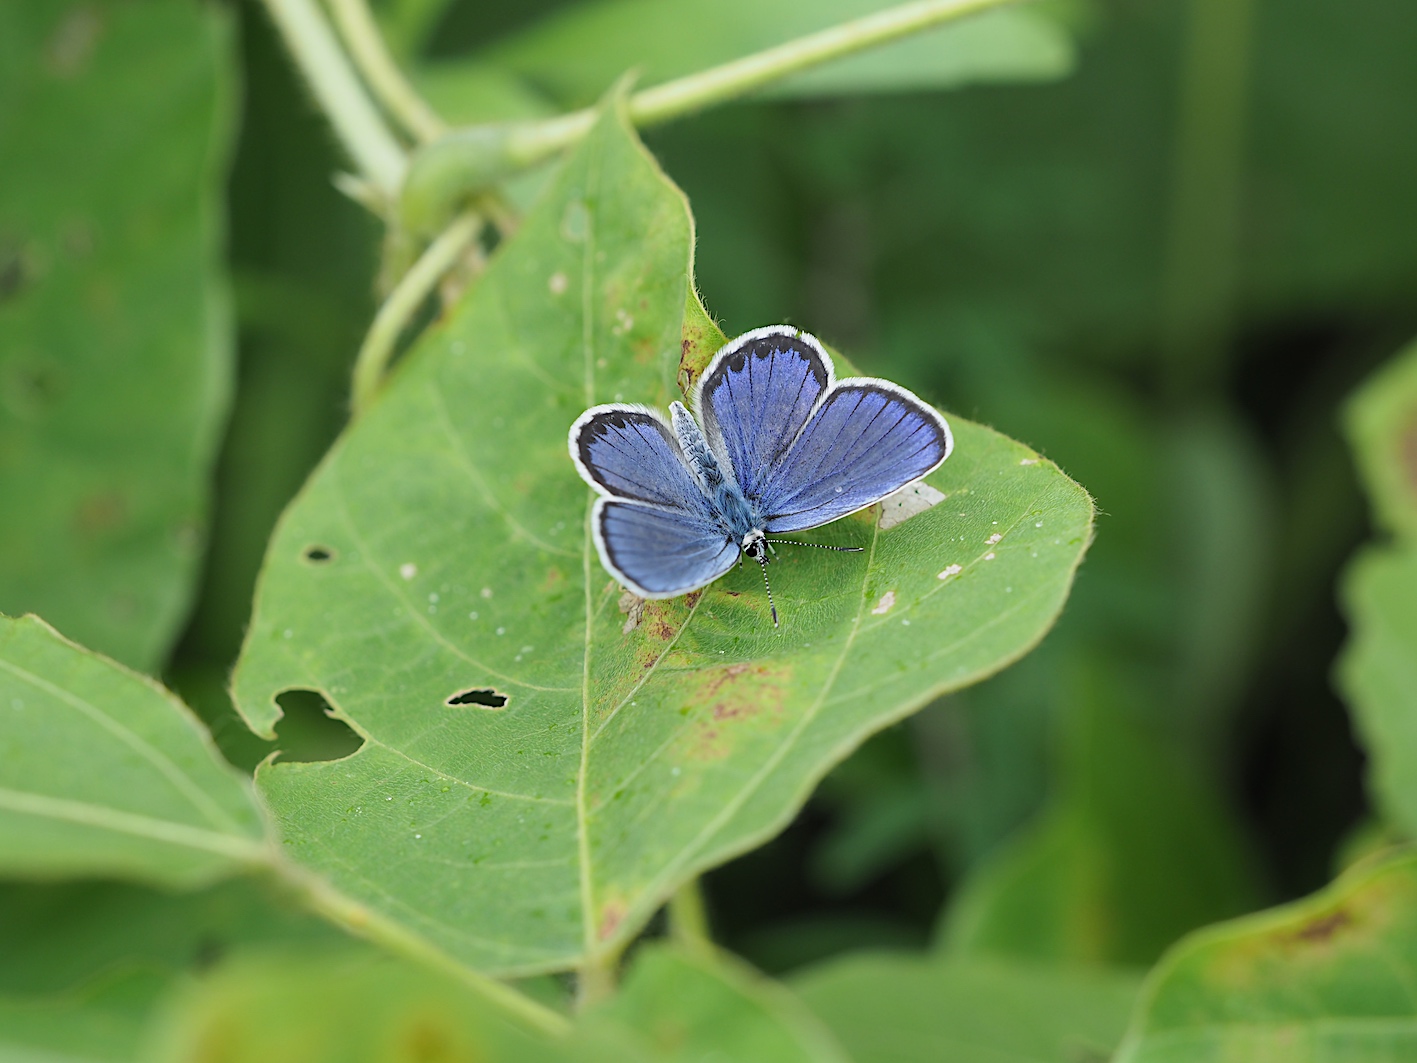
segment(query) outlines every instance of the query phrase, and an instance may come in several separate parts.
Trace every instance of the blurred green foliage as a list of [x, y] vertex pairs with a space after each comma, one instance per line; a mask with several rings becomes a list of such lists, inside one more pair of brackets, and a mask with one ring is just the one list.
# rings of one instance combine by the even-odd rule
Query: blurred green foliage
[[[1332, 870], [1417, 830], [1412, 530], [1412, 355], [1366, 385], [1340, 437], [1341, 404], [1362, 378], [1417, 333], [1417, 8], [1400, 0], [1252, 0], [1250, 25], [1188, 32], [1207, 0], [1100, 0], [1003, 13], [958, 50], [917, 64], [905, 45], [647, 134], [647, 143], [694, 208], [697, 284], [727, 334], [782, 319], [812, 329], [859, 364], [1032, 445], [1091, 490], [1101, 511], [1097, 539], [1062, 621], [1039, 651], [989, 682], [953, 695], [876, 737], [833, 772], [785, 834], [705, 878], [714, 938], [774, 973], [794, 971], [789, 990], [700, 954], [646, 947], [575, 1058], [676, 1059], [703, 1042], [857, 1059], [1104, 1058], [1121, 1037], [1139, 966], [1156, 962], [1122, 1058], [1196, 1060], [1271, 1050], [1280, 1023], [1316, 1058], [1376, 1059], [1414, 1035], [1394, 985], [1411, 974], [1412, 858], [1377, 854], [1319, 897], [1175, 942], [1196, 927], [1322, 887]], [[0, 10], [0, 612], [36, 611], [84, 645], [166, 678], [203, 717], [228, 760], [248, 771], [274, 750], [300, 762], [342, 757], [360, 742], [313, 693], [284, 692], [275, 742], [255, 737], [233, 711], [225, 686], [249, 618], [257, 573], [277, 520], [346, 421], [349, 366], [376, 304], [381, 229], [330, 182], [346, 161], [257, 3], [19, 1]], [[447, 980], [356, 946], [247, 881], [178, 896], [89, 881], [8, 884], [0, 892], [0, 1057], [136, 1060], [160, 1012], [168, 1058], [187, 1058], [236, 1029], [248, 1058], [454, 1059], [562, 1052]], [[595, 98], [624, 67], [640, 63], [644, 85], [832, 21], [825, 6], [802, 2], [640, 8], [624, 0], [389, 0], [374, 5], [394, 52], [445, 118], [463, 122], [539, 116]], [[1353, 640], [1338, 673], [1372, 766], [1367, 819], [1362, 760], [1329, 674], [1346, 633], [1334, 581], [1368, 530], [1355, 459], [1379, 529], [1342, 583]], [[79, 783], [112, 781], [68, 740], [46, 752]], [[1229, 47], [1239, 78], [1208, 98], [1195, 82]], [[1216, 215], [1196, 217], [1184, 174], [1208, 173]], [[523, 207], [548, 183], [545, 170], [506, 190]], [[564, 986], [538, 988], [559, 1009]]]

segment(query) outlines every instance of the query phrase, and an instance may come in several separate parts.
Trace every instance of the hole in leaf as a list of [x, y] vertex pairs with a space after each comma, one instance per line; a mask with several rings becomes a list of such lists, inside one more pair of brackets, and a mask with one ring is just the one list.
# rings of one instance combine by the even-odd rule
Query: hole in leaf
[[458, 692], [448, 697], [445, 703], [449, 706], [473, 705], [493, 709], [501, 709], [507, 705], [509, 697], [490, 688], [470, 688]]
[[276, 725], [277, 745], [280, 751], [279, 760], [283, 762], [311, 762], [337, 760], [352, 755], [363, 745], [363, 739], [345, 723], [333, 717], [333, 708], [319, 692], [306, 689], [296, 689], [283, 692], [275, 698], [284, 715]]
[[306, 547], [302, 552], [302, 558], [306, 561], [313, 564], [321, 564], [332, 560], [335, 555], [333, 548], [317, 544], [313, 544]]

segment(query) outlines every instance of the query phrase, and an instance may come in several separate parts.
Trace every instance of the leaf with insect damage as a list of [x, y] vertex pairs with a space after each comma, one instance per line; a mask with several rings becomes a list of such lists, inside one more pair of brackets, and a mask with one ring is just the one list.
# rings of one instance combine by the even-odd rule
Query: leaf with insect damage
[[993, 673], [1033, 647], [1058, 614], [1092, 530], [1092, 504], [1083, 490], [1027, 447], [955, 418], [956, 454], [928, 479], [945, 500], [884, 532], [871, 510], [810, 533], [819, 542], [863, 546], [862, 554], [783, 550], [773, 569], [783, 626], [773, 628], [756, 565], [682, 599], [628, 602], [595, 555], [586, 518], [591, 499], [566, 454], [566, 429], [589, 404], [633, 400], [662, 407], [679, 395], [679, 363], [718, 338], [692, 294], [692, 222], [682, 196], [650, 160], [621, 116], [607, 112], [475, 286], [415, 347], [377, 403], [344, 434], [284, 517], [267, 555], [252, 625], [233, 681], [236, 702], [255, 730], [271, 734], [283, 691], [316, 690], [364, 738], [361, 749], [340, 761], [264, 765], [257, 782], [280, 822], [288, 853], [356, 898], [481, 970], [508, 973], [563, 969], [621, 948], [681, 882], [767, 839], [790, 820], [821, 776], [869, 735], [939, 695]]

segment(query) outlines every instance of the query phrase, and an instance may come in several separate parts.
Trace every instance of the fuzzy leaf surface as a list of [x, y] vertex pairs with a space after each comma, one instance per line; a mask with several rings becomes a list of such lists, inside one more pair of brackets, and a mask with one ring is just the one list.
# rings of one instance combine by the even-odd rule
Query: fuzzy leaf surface
[[355, 755], [329, 763], [271, 763], [257, 774], [292, 857], [478, 969], [506, 973], [561, 969], [628, 940], [682, 881], [767, 839], [790, 820], [819, 778], [870, 734], [939, 695], [996, 671], [1031, 648], [1057, 616], [1092, 530], [1092, 505], [1085, 491], [1027, 448], [980, 426], [953, 418], [957, 452], [928, 481], [948, 499], [885, 533], [870, 510], [809, 534], [821, 542], [863, 546], [861, 555], [785, 549], [773, 568], [782, 628], [773, 629], [758, 571], [734, 571], [699, 595], [646, 604], [636, 626], [592, 548], [587, 519], [591, 498], [566, 455], [566, 429], [589, 404], [620, 400], [664, 406], [679, 394], [676, 383], [691, 295], [692, 223], [683, 198], [615, 114], [603, 118], [461, 304], [419, 342], [377, 403], [341, 439], [282, 520], [267, 557], [252, 625], [233, 681], [237, 705], [257, 732], [272, 734], [282, 691], [315, 689], [365, 740]]
[[230, 386], [232, 333], [221, 259], [221, 205], [231, 124], [231, 79], [225, 11], [180, 1], [0, 4], [0, 151], [0, 396], [0, 612], [40, 614], [83, 644], [145, 671], [155, 671], [180, 629], [190, 601], [205, 538], [210, 476]]

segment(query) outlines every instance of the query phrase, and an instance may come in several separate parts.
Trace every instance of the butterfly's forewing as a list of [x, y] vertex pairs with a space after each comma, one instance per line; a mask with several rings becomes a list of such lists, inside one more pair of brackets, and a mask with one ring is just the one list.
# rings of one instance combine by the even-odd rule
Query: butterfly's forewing
[[769, 532], [791, 532], [816, 527], [870, 505], [936, 468], [948, 455], [953, 443], [947, 425], [940, 415], [909, 392], [885, 381], [854, 377], [835, 386], [780, 462], [774, 466], [757, 499]]
[[720, 525], [709, 516], [602, 498], [596, 504], [592, 517], [595, 540], [605, 567], [636, 594], [648, 598], [668, 598], [702, 587], [728, 572], [739, 556], [739, 546], [726, 537]]
[[579, 417], [570, 430], [569, 450], [583, 478], [601, 494], [699, 513], [708, 505], [702, 490], [683, 459], [681, 449], [669, 426], [654, 412], [630, 405], [605, 405], [591, 408]]
[[720, 461], [731, 469], [745, 495], [754, 498], [808, 420], [816, 404], [832, 383], [832, 363], [813, 338], [785, 326], [774, 326], [743, 334], [718, 352], [700, 380], [696, 407], [707, 438]]

